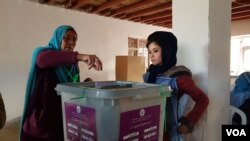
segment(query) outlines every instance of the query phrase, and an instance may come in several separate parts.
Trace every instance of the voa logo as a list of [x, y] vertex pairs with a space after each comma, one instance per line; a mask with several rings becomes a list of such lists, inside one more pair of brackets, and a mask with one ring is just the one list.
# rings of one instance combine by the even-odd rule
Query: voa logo
[[246, 136], [246, 133], [244, 129], [226, 129], [227, 135], [229, 136], [233, 135], [234, 136]]

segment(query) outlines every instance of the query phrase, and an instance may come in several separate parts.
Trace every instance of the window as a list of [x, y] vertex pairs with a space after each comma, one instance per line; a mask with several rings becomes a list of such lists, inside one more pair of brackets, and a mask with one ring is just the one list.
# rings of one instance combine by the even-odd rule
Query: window
[[146, 39], [141, 39], [129, 37], [128, 40], [128, 55], [131, 56], [144, 56], [145, 58], [145, 68], [147, 68], [148, 67], [150, 62], [149, 61], [148, 55], [148, 51], [146, 47]]
[[233, 36], [231, 39], [231, 43], [230, 64], [230, 72], [231, 76], [237, 76], [241, 74], [241, 73], [246, 71], [250, 71], [250, 35], [244, 35], [242, 36]]
[[128, 39], [128, 55], [131, 56], [138, 56], [138, 39], [130, 37]]

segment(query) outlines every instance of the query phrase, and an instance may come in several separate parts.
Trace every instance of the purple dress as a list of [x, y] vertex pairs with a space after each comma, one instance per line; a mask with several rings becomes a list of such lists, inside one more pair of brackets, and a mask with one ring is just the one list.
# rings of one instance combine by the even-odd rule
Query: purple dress
[[63, 132], [63, 124], [62, 117], [61, 98], [57, 94], [55, 87], [59, 81], [55, 72], [54, 68], [58, 66], [58, 65], [77, 64], [76, 55], [79, 53], [75, 52], [48, 51], [42, 51], [38, 56], [36, 62], [36, 74], [35, 78], [36, 82], [34, 88], [33, 94], [32, 94], [28, 103], [27, 104], [26, 112], [23, 118], [24, 123], [21, 128], [22, 132], [21, 137], [21, 141], [64, 141]]

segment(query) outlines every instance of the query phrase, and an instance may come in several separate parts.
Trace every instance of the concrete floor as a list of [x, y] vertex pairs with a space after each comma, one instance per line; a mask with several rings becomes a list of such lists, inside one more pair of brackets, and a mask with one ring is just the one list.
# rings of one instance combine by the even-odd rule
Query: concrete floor
[[18, 118], [19, 119], [15, 119], [7, 122], [4, 127], [0, 130], [0, 141], [18, 141], [19, 131], [19, 127], [20, 119]]

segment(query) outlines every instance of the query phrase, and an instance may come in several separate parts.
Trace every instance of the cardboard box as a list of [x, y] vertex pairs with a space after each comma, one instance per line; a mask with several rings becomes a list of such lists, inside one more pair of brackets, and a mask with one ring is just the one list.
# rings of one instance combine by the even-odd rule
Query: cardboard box
[[130, 81], [143, 82], [143, 78], [142, 76], [145, 72], [145, 57], [143, 56], [116, 56], [116, 80], [119, 81]]

